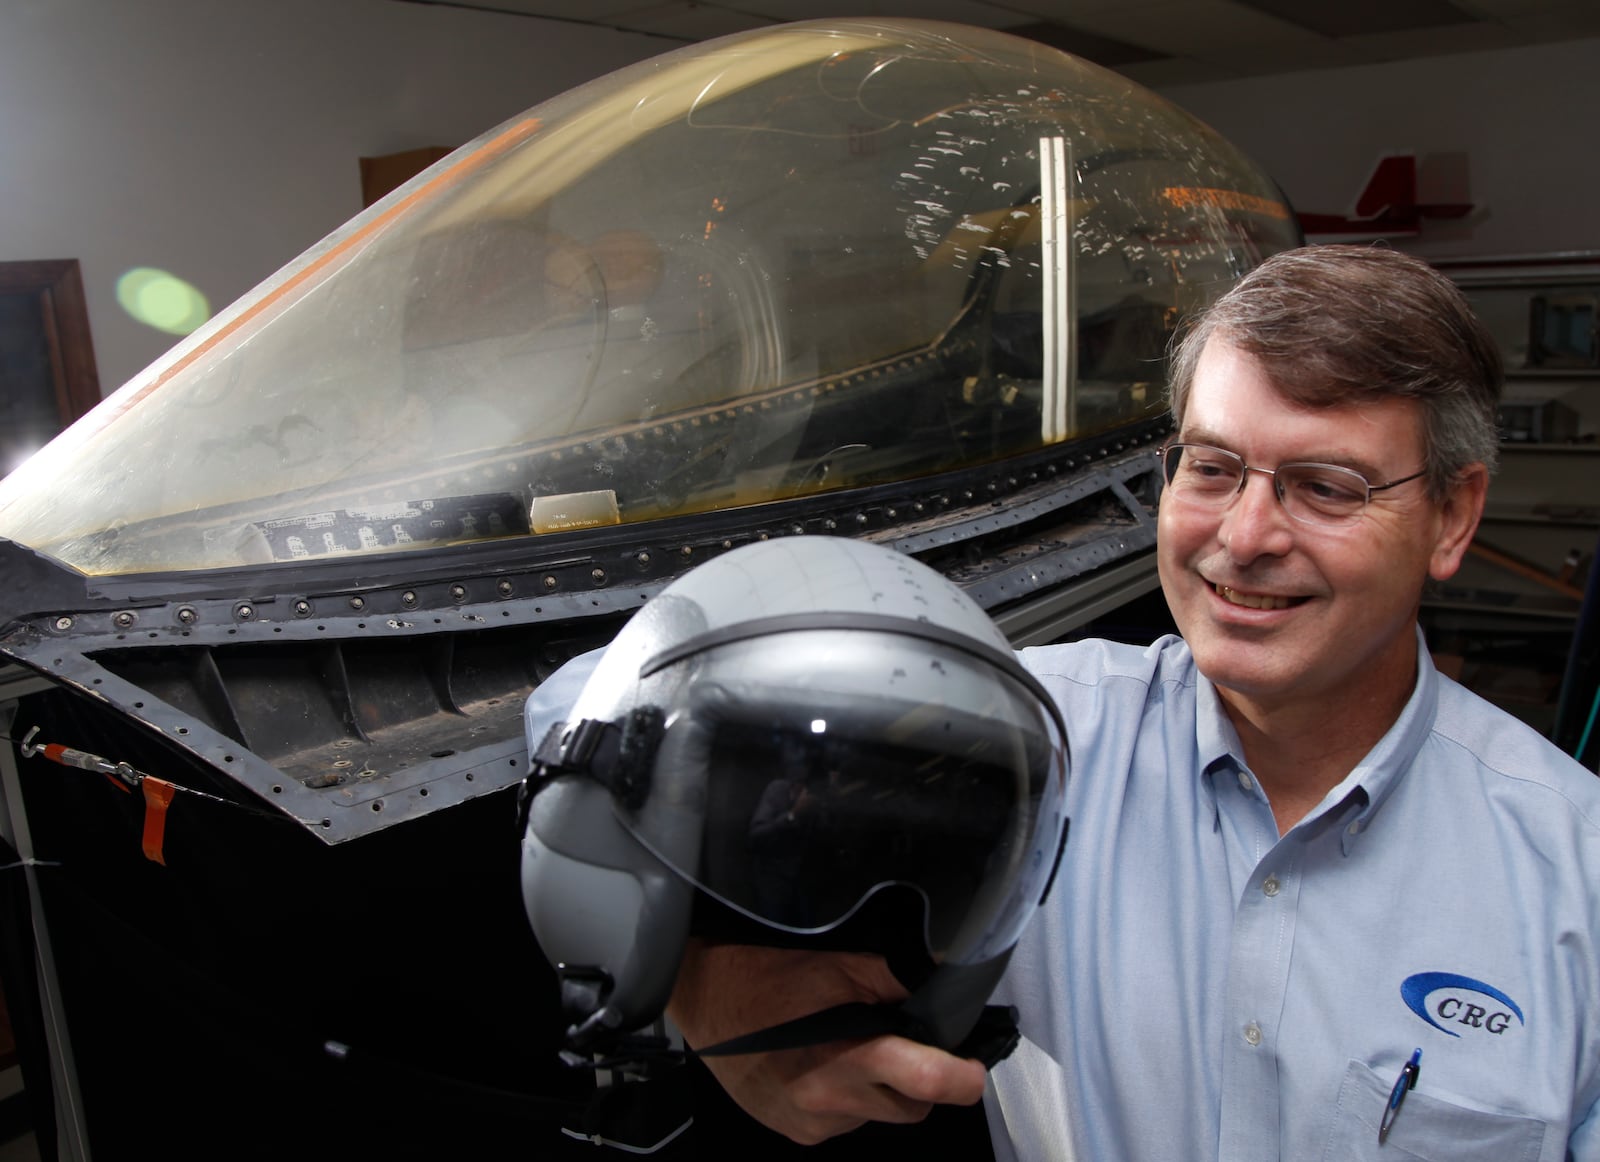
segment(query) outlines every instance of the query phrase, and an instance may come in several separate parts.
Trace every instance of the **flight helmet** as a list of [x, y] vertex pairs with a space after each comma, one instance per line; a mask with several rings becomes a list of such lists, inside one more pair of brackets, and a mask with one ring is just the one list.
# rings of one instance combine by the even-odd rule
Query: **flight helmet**
[[890, 548], [845, 538], [791, 537], [742, 546], [690, 571], [645, 604], [600, 656], [571, 663], [534, 692], [525, 713], [532, 768], [525, 788], [521, 875], [525, 906], [539, 943], [560, 976], [570, 1050], [597, 1050], [658, 1018], [668, 1000], [686, 938], [707, 923], [743, 942], [881, 952], [911, 993], [887, 1021], [868, 1027], [823, 1023], [780, 1042], [757, 1039], [751, 1049], [888, 1030], [954, 1049], [971, 1033], [1025, 923], [1047, 891], [1065, 839], [1066, 737], [1058, 710], [981, 608], [936, 571]]

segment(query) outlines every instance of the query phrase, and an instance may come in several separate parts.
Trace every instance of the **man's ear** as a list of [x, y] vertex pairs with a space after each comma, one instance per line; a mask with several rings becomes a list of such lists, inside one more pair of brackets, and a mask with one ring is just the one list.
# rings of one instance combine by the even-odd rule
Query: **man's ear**
[[1436, 542], [1430, 561], [1429, 576], [1436, 581], [1445, 581], [1456, 573], [1476, 531], [1483, 512], [1489, 481], [1488, 470], [1482, 463], [1474, 463], [1461, 470], [1439, 509], [1439, 522]]

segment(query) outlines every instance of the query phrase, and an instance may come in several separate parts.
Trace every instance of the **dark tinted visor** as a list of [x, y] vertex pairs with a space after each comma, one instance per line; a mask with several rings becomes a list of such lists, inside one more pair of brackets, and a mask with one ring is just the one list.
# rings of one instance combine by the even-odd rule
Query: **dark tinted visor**
[[866, 693], [826, 701], [813, 690], [799, 707], [791, 692], [701, 684], [690, 711], [671, 722], [657, 762], [703, 768], [705, 805], [698, 867], [675, 869], [720, 901], [771, 926], [797, 933], [820, 933], [840, 925], [876, 893], [897, 885], [914, 889], [894, 896], [923, 913], [917, 917], [931, 958], [961, 962], [985, 960], [1010, 947], [1049, 880], [1060, 842], [1065, 749], [1054, 722], [1029, 691], [1006, 674], [987, 672], [992, 704], [978, 712]]

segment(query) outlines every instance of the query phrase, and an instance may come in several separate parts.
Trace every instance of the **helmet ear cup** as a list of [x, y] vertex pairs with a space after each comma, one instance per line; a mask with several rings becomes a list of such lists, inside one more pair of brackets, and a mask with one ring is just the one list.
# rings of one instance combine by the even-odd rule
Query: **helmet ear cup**
[[640, 845], [616, 820], [609, 791], [584, 777], [562, 776], [540, 790], [530, 803], [522, 850], [522, 886], [525, 908], [540, 946], [562, 980], [562, 1002], [572, 1023], [568, 1036], [575, 1049], [605, 1033], [637, 1028], [658, 1018], [671, 993], [688, 927], [693, 889]]

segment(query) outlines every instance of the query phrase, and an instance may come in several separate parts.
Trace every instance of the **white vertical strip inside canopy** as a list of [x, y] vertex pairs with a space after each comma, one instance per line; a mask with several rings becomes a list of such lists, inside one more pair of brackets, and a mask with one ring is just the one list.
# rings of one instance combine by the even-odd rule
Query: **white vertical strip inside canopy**
[[1041, 440], [1048, 444], [1065, 438], [1072, 428], [1071, 339], [1073, 328], [1069, 283], [1071, 226], [1070, 217], [1071, 198], [1067, 186], [1067, 144], [1062, 136], [1041, 137], [1039, 153], [1043, 276], [1043, 403], [1041, 419]]

